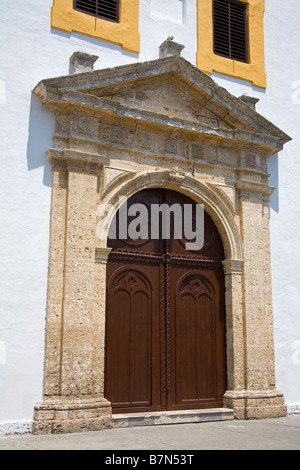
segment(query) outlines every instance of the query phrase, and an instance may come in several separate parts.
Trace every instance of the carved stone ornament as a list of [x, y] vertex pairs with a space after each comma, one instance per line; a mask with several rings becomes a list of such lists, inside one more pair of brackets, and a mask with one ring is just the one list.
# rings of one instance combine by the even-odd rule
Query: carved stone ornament
[[168, 175], [168, 181], [175, 184], [180, 185], [182, 184], [185, 178], [185, 175], [178, 172], [170, 172]]

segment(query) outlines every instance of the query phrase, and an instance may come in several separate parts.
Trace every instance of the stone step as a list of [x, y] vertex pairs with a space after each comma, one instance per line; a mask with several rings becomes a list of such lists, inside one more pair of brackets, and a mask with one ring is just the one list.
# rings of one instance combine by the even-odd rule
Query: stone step
[[126, 427], [147, 426], [177, 424], [190, 423], [211, 422], [233, 420], [234, 418], [234, 411], [228, 408], [216, 408], [212, 409], [192, 410], [167, 411], [142, 413], [115, 414], [112, 418], [112, 427]]

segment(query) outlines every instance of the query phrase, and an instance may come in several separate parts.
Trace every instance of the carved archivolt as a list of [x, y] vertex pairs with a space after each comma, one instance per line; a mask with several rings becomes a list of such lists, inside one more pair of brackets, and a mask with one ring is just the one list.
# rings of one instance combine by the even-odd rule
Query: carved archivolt
[[[232, 210], [232, 206], [226, 199], [221, 197], [218, 191], [215, 191], [212, 185], [208, 186], [207, 184], [201, 182], [190, 176], [175, 173], [168, 171], [167, 172], [143, 173], [137, 175], [129, 181], [116, 188], [102, 204], [107, 204], [111, 209], [115, 208], [108, 220], [112, 221], [115, 214], [119, 208], [120, 201], [130, 197], [140, 190], [155, 187], [162, 187], [176, 190], [187, 195], [197, 202], [204, 205], [205, 209], [213, 219], [219, 231], [222, 238], [227, 259], [243, 260], [243, 250], [242, 243], [238, 227]], [[107, 231], [111, 224], [107, 223]]]

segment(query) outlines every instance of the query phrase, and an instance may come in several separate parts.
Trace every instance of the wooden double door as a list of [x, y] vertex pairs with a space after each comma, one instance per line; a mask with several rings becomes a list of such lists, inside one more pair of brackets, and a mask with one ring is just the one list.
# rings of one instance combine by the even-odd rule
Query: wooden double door
[[[187, 251], [185, 238], [177, 239], [172, 232], [168, 239], [151, 239], [150, 221], [148, 238], [136, 240], [113, 237], [108, 244], [112, 249], [107, 264], [107, 301], [105, 367], [105, 397], [112, 402], [113, 413], [211, 408], [221, 407], [226, 385], [224, 279], [221, 261], [224, 257], [222, 241], [211, 218], [205, 212], [204, 225], [204, 247], [198, 251]], [[183, 208], [185, 204], [196, 204], [185, 196], [169, 190], [154, 189], [139, 192], [128, 201], [128, 209], [132, 204], [143, 203], [150, 213], [152, 204], [166, 204], [170, 207], [177, 204]]]

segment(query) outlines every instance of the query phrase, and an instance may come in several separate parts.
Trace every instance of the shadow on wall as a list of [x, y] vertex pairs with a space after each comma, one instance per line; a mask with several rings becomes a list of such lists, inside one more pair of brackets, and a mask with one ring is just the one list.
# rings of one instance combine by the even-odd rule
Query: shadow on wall
[[[121, 45], [84, 35], [83, 34], [74, 32], [70, 33], [60, 30], [51, 27], [51, 32], [59, 41], [61, 37], [65, 42], [65, 39], [72, 40], [72, 46], [73, 52], [78, 51], [83, 51], [92, 54], [100, 55], [99, 61], [94, 69], [100, 69], [104, 67], [101, 64], [101, 55], [105, 54], [105, 68], [110, 67], [116, 66], [117, 55], [116, 57], [115, 53], [120, 54], [126, 57], [132, 58], [134, 63], [139, 58], [139, 54], [122, 48]], [[70, 63], [68, 73], [72, 73], [72, 67]], [[92, 46], [92, 49], [89, 47]]]
[[54, 115], [43, 107], [38, 97], [32, 94], [31, 98], [29, 122], [29, 131], [27, 147], [27, 165], [29, 171], [43, 166], [44, 168], [43, 184], [48, 187], [52, 187], [52, 176], [51, 165], [47, 157], [46, 152], [49, 148], [53, 147], [53, 136], [55, 128], [55, 120]]
[[[221, 86], [225, 87], [227, 91], [229, 91], [239, 97], [243, 92], [248, 91], [250, 96], [254, 96], [258, 98], [261, 96], [266, 95], [266, 89], [261, 88], [254, 85], [249, 81], [244, 80], [236, 77], [228, 76], [215, 72], [210, 75], [212, 79], [217, 80], [217, 81], [221, 79], [223, 83]], [[255, 95], [252, 94], [255, 93]], [[227, 85], [228, 82], [228, 87]]]
[[[270, 199], [270, 209], [272, 209], [276, 212], [278, 213], [279, 211], [279, 190], [278, 169], [278, 153], [277, 153], [268, 158], [268, 172], [270, 175], [269, 180], [269, 184], [270, 186], [275, 188], [273, 194]], [[270, 213], [271, 215], [271, 210]]]
[[[53, 135], [55, 131], [55, 116], [48, 110], [42, 106], [39, 98], [32, 93], [31, 98], [29, 122], [29, 133], [27, 147], [27, 165], [29, 171], [40, 167], [44, 165], [44, 171], [43, 184], [49, 187], [52, 187], [52, 175], [51, 166], [46, 154], [46, 150], [53, 147]], [[92, 52], [85, 46], [104, 46], [108, 51], [108, 56], [112, 62], [109, 66], [114, 66], [115, 57], [114, 53], [120, 52], [122, 55], [136, 59], [138, 54], [128, 51], [122, 49], [120, 45], [106, 42], [98, 39], [85, 36], [78, 33], [69, 33], [51, 28], [51, 32], [58, 38], [64, 38], [73, 39], [74, 43], [71, 48], [73, 52], [84, 49], [89, 53], [95, 52], [94, 47]], [[66, 74], [72, 72], [72, 64], [70, 63], [65, 65], [70, 69], [66, 70]], [[70, 51], [70, 57], [73, 54]], [[84, 39], [84, 47], [82, 42]]]

